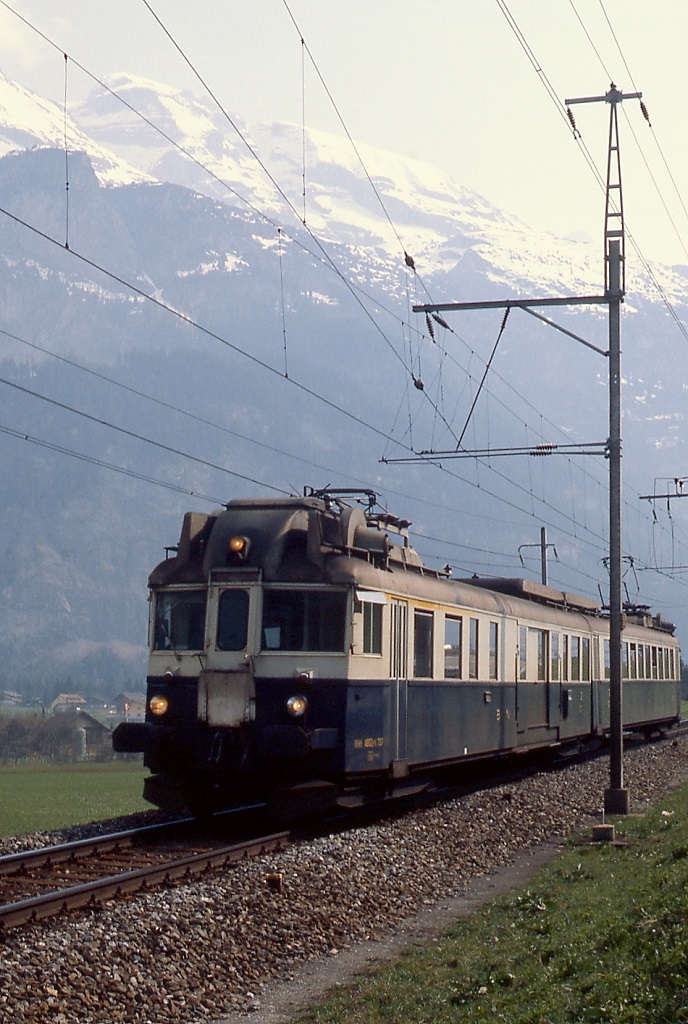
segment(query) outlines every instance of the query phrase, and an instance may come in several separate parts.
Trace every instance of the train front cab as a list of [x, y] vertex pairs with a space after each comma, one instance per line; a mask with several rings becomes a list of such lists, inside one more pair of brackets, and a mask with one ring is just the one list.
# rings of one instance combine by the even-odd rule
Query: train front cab
[[368, 649], [373, 662], [379, 662], [380, 633], [367, 616], [351, 609], [370, 608], [379, 595], [355, 597], [350, 587], [260, 582], [259, 574], [243, 579], [229, 571], [211, 574], [209, 586], [175, 585], [151, 591], [149, 672], [146, 723], [126, 723], [116, 729], [115, 750], [141, 750], [152, 775], [146, 780], [144, 794], [151, 802], [169, 809], [226, 806], [276, 793], [284, 803], [297, 788], [299, 800], [333, 804], [348, 774], [359, 778], [386, 777], [382, 746], [387, 752], [390, 714], [386, 699], [387, 681], [371, 678], [359, 680], [352, 694], [347, 676], [355, 645]]

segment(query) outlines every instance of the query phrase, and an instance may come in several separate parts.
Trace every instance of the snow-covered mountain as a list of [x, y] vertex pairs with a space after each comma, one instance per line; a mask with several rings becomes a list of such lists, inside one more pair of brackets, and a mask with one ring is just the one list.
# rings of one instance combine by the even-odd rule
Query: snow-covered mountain
[[[228, 203], [279, 218], [286, 231], [304, 219], [320, 238], [374, 249], [383, 258], [398, 259], [401, 246], [412, 254], [422, 275], [450, 273], [468, 252], [478, 254], [491, 268], [491, 278], [517, 290], [595, 294], [600, 289], [601, 263], [599, 246], [535, 232], [525, 224], [464, 187], [440, 168], [313, 129], [282, 123], [246, 125], [239, 117], [226, 115], [211, 103], [153, 81], [121, 75], [107, 79], [106, 88], [98, 87], [72, 115], [84, 134], [156, 180], [184, 185]], [[683, 301], [687, 279], [681, 274], [663, 267], [662, 284], [671, 301]], [[651, 297], [656, 294], [642, 264], [629, 277], [629, 287]]]
[[[59, 665], [60, 678], [124, 674], [143, 670], [146, 573], [176, 536], [183, 510], [272, 486], [298, 491], [303, 484], [373, 485], [426, 536], [425, 557], [473, 571], [523, 573], [517, 553], [547, 522], [562, 561], [550, 578], [565, 589], [591, 593], [606, 583], [604, 459], [587, 466], [570, 461], [446, 463], [444, 474], [431, 467], [380, 466], [379, 458], [456, 447], [500, 327], [502, 311], [453, 319], [451, 332], [435, 324], [435, 338], [411, 311], [413, 302], [503, 298], [509, 295], [601, 293], [603, 272], [599, 247], [537, 233], [431, 165], [374, 149], [289, 124], [247, 125], [200, 99], [153, 82], [119, 75], [69, 113], [65, 162], [65, 121], [62, 109], [0, 77], [0, 375], [0, 471], [6, 484], [0, 496], [0, 609], [5, 625], [0, 654], [12, 676], [28, 685]], [[478, 448], [606, 439], [606, 361], [524, 313], [512, 312], [463, 443]], [[630, 253], [624, 335], [626, 478], [638, 493], [651, 492], [654, 478], [680, 476], [685, 424], [684, 338], [672, 318], [685, 315], [686, 278], [680, 269], [653, 267], [663, 294]], [[626, 546], [643, 564], [671, 562], [676, 533], [654, 534], [634, 511]], [[555, 318], [605, 348], [606, 313], [578, 307]], [[684, 614], [674, 596], [653, 577], [649, 600], [671, 617]], [[450, 549], [430, 537], [453, 538]]]
[[100, 180], [106, 185], [119, 185], [148, 179], [146, 175], [126, 163], [112, 152], [100, 146], [96, 140], [79, 129], [70, 116], [65, 117], [65, 113], [53, 102], [40, 97], [0, 73], [0, 155], [41, 146], [64, 149], [65, 142], [69, 151], [82, 151], [87, 153]]

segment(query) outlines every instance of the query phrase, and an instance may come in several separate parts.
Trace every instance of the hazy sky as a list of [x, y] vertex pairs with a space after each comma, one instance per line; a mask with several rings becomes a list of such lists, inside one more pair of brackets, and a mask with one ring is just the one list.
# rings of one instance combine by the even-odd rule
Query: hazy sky
[[[151, 0], [149, 4], [228, 110], [247, 121], [289, 120], [301, 124], [303, 108], [308, 126], [342, 132], [318, 75], [322, 77], [353, 138], [438, 164], [463, 183], [531, 224], [563, 234], [581, 234], [602, 242], [604, 197], [567, 125], [545, 89], [545, 80], [558, 98], [605, 94], [612, 78], [623, 92], [642, 91], [653, 125], [649, 129], [635, 100], [624, 103], [620, 117], [626, 223], [646, 256], [659, 261], [688, 263], [688, 151], [685, 126], [688, 95], [688, 2], [682, 0], [509, 0], [288, 0], [201, 0]], [[142, 0], [59, 0], [14, 0], [0, 7], [0, 68], [10, 77], [61, 103], [64, 89], [64, 58], [7, 10], [13, 8], [99, 78], [119, 70], [143, 75], [203, 94], [203, 90]], [[590, 154], [605, 175], [609, 109], [606, 103], [575, 108], [577, 123]], [[92, 85], [74, 68], [69, 75], [69, 100], [80, 100]], [[308, 55], [302, 82], [302, 36], [317, 66], [316, 72]], [[504, 14], [511, 14], [521, 42]]]

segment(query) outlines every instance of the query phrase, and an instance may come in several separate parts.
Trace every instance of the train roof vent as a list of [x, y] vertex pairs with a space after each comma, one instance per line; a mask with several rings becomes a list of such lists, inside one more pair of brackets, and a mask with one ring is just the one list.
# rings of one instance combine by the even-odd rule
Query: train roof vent
[[595, 600], [583, 596], [561, 591], [531, 580], [520, 578], [480, 578], [474, 577], [461, 582], [500, 593], [535, 601], [546, 604], [584, 612], [597, 614], [601, 613], [601, 607]]
[[662, 613], [658, 613], [651, 618], [651, 623], [655, 628], [667, 633], [674, 635], [675, 629], [675, 624], [663, 618]]

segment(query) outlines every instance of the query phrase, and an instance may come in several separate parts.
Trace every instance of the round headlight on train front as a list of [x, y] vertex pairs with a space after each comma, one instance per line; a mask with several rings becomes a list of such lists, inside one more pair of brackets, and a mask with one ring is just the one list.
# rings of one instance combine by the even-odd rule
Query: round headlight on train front
[[301, 695], [294, 695], [288, 699], [286, 704], [287, 712], [293, 717], [300, 717], [304, 715], [307, 709], [308, 705], [307, 699]]
[[240, 563], [246, 561], [250, 547], [250, 541], [248, 537], [239, 535], [235, 535], [230, 538], [227, 547], [227, 558], [230, 563]]
[[154, 695], [149, 701], [149, 708], [153, 715], [160, 716], [165, 714], [169, 706], [169, 702], [166, 697], [159, 695]]

